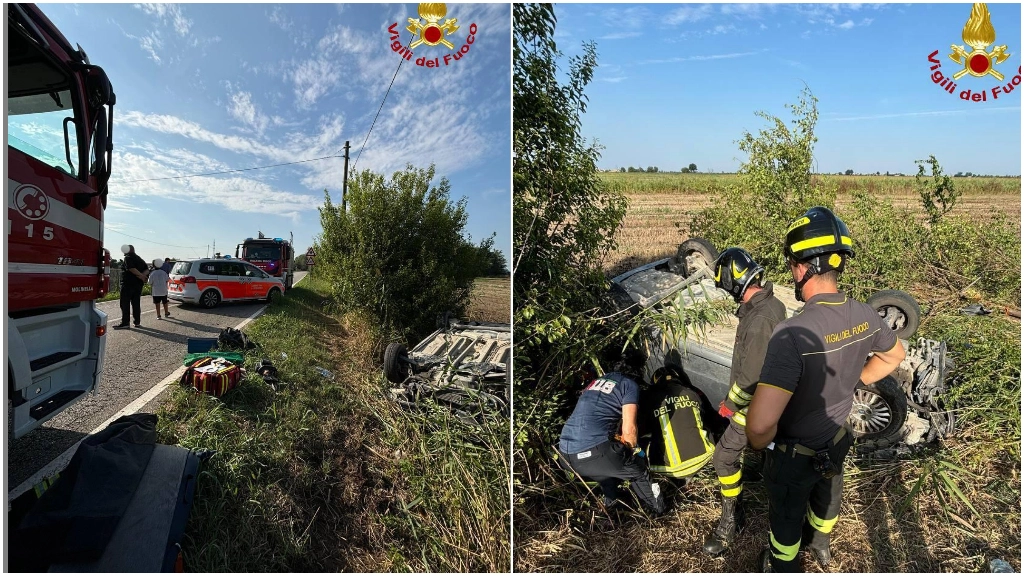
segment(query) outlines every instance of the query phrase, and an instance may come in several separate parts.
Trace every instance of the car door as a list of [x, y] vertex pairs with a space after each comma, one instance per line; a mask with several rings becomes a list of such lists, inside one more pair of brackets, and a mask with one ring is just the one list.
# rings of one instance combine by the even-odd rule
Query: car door
[[269, 287], [266, 282], [265, 273], [260, 270], [255, 266], [250, 264], [246, 264], [245, 269], [248, 282], [248, 298], [265, 298]]
[[244, 266], [239, 262], [219, 262], [219, 268], [218, 283], [225, 300], [236, 300], [248, 297], [248, 283], [244, 273]]

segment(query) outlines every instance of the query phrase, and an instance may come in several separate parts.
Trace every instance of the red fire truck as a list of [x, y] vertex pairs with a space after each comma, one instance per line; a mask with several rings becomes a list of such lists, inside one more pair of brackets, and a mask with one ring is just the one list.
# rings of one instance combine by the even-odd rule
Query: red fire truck
[[292, 236], [287, 240], [280, 238], [266, 238], [261, 231], [258, 238], [247, 238], [243, 243], [236, 246], [235, 256], [253, 264], [262, 270], [273, 276], [283, 278], [286, 291], [292, 288], [294, 272], [294, 253]]
[[107, 317], [94, 303], [108, 291], [110, 254], [103, 247], [103, 219], [111, 167], [113, 108], [116, 96], [104, 70], [92, 64], [80, 46], [75, 49], [38, 8], [30, 4], [8, 4], [8, 161], [7, 282], [8, 312], [7, 333], [9, 433], [21, 437], [98, 387], [103, 363]]

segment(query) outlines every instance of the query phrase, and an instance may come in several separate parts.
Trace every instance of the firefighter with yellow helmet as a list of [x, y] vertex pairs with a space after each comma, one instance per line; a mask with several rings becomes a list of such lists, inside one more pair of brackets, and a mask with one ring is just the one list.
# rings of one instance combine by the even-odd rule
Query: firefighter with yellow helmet
[[761, 556], [763, 570], [779, 572], [798, 571], [800, 567], [797, 557], [806, 527], [809, 549], [820, 565], [827, 566], [831, 559], [830, 534], [839, 516], [843, 483], [843, 464], [852, 444], [851, 434], [845, 427], [858, 381], [870, 386], [896, 369], [906, 354], [898, 338], [871, 307], [848, 297], [838, 290], [838, 277], [854, 253], [852, 238], [846, 225], [827, 208], [813, 207], [791, 224], [786, 233], [784, 250], [796, 289], [797, 299], [806, 303], [799, 313], [777, 325], [768, 344], [766, 358], [746, 418], [746, 433], [751, 446], [756, 449], [767, 448], [763, 476], [769, 496], [769, 548]]

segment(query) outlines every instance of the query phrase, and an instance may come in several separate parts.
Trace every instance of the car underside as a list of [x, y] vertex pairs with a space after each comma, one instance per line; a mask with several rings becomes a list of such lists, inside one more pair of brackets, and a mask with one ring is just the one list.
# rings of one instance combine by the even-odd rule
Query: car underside
[[436, 407], [448, 410], [458, 421], [470, 426], [477, 426], [496, 416], [510, 417], [510, 393], [507, 367], [511, 356], [511, 330], [508, 324], [473, 322], [463, 323], [453, 319], [444, 318], [441, 327], [410, 350], [402, 343], [390, 343], [384, 354], [384, 374], [389, 381], [397, 386], [391, 389], [391, 398], [404, 409], [412, 411], [424, 411]]

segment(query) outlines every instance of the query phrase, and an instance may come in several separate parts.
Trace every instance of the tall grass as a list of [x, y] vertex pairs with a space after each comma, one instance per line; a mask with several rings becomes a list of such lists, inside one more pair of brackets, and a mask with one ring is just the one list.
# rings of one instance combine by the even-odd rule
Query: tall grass
[[[216, 452], [203, 466], [186, 534], [184, 553], [186, 571], [308, 572], [341, 571], [502, 571], [508, 569], [508, 422], [493, 422], [473, 438], [441, 413], [411, 418], [386, 400], [388, 387], [376, 359], [383, 343], [370, 322], [357, 315], [340, 316], [324, 306], [326, 289], [323, 283], [309, 277], [244, 330], [263, 347], [246, 357], [247, 375], [240, 386], [220, 399], [177, 388], [160, 415], [160, 441]], [[260, 358], [270, 358], [279, 369], [281, 382], [274, 389], [251, 372]], [[324, 377], [317, 368], [326, 368], [331, 374]]]

